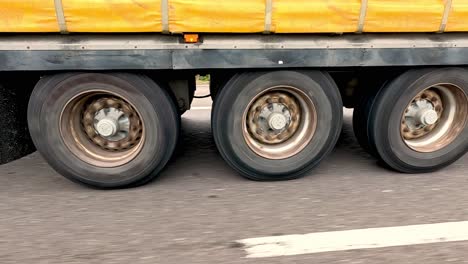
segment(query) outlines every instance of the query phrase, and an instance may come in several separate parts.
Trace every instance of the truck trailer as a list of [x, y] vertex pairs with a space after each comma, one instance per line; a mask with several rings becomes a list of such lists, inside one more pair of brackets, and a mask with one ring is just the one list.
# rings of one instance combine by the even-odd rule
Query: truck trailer
[[246, 178], [259, 181], [286, 180], [301, 177], [317, 166], [333, 149], [340, 135], [343, 118], [343, 107], [354, 108], [353, 129], [360, 145], [389, 168], [404, 173], [425, 173], [444, 168], [466, 154], [468, 145], [468, 0], [331, 0], [327, 1], [301, 0], [43, 0], [18, 1], [0, 0], [0, 116], [3, 124], [0, 133], [0, 162], [6, 162], [33, 151], [29, 137], [44, 158], [57, 172], [78, 183], [104, 189], [140, 186], [154, 179], [170, 160], [178, 141], [181, 115], [189, 109], [196, 89], [195, 78], [196, 74], [209, 74], [213, 105], [211, 122], [213, 137], [220, 154], [229, 165]]

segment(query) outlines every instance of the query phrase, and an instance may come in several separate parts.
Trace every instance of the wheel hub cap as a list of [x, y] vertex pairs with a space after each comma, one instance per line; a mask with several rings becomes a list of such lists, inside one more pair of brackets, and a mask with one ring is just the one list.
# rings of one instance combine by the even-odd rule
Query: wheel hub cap
[[123, 139], [127, 137], [129, 133], [130, 125], [130, 121], [128, 117], [122, 110], [112, 107], [107, 107], [109, 108], [104, 108], [96, 112], [94, 119], [94, 127], [97, 133], [108, 140], [113, 141], [118, 141]]
[[90, 103], [83, 114], [82, 123], [85, 131], [89, 139], [96, 145], [108, 151], [124, 151], [136, 145], [140, 140], [142, 136], [142, 124], [138, 115], [132, 107], [124, 101], [117, 98], [100, 98]]
[[280, 113], [273, 113], [269, 115], [268, 120], [269, 127], [274, 130], [281, 130], [285, 128], [288, 123], [286, 116]]
[[431, 109], [432, 110], [425, 110], [420, 112], [422, 113], [418, 113], [419, 121], [422, 125], [426, 126], [435, 124], [436, 123], [438, 119], [438, 115], [436, 111]]
[[276, 86], [264, 90], [252, 99], [245, 109], [243, 115], [242, 133], [245, 141], [251, 150], [261, 157], [269, 159], [286, 159], [291, 157], [302, 151], [309, 143], [313, 139], [317, 124], [317, 113], [314, 105], [310, 97], [298, 88], [291, 86]]
[[402, 122], [402, 131], [404, 139], [413, 139], [423, 137], [432, 131], [436, 126], [442, 114], [443, 106], [440, 96], [434, 91], [430, 90], [427, 90], [415, 97], [406, 110]]
[[102, 119], [104, 120], [100, 120], [96, 125], [96, 129], [99, 134], [104, 137], [108, 137], [113, 136], [117, 133], [118, 129], [118, 124], [115, 120], [109, 119]]
[[300, 109], [299, 104], [295, 101], [293, 97], [286, 93], [276, 92], [272, 92], [266, 94], [258, 99], [250, 108], [248, 118], [248, 125], [250, 134], [260, 142], [266, 144], [278, 144], [283, 142], [293, 136], [299, 126], [300, 114]]

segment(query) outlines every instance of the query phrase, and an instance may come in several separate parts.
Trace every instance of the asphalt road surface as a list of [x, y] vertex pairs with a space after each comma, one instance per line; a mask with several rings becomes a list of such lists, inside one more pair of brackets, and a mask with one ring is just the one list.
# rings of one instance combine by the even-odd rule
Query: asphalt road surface
[[[194, 109], [183, 116], [181, 143], [173, 160], [159, 178], [149, 185], [134, 189], [111, 191], [94, 190], [70, 182], [53, 171], [37, 153], [0, 167], [0, 263], [38, 264], [43, 263], [133, 263], [166, 263], [171, 264], [210, 263], [373, 263], [422, 263], [426, 264], [455, 263], [468, 263], [468, 224], [468, 192], [468, 154], [450, 167], [438, 172], [421, 175], [400, 174], [380, 167], [374, 159], [359, 147], [352, 133], [351, 118], [352, 111], [346, 109], [344, 126], [340, 140], [334, 152], [316, 169], [304, 178], [286, 182], [253, 182], [244, 179], [226, 165], [217, 152], [210, 130], [210, 99], [196, 100]], [[256, 259], [243, 240], [271, 236], [273, 243], [269, 249], [260, 241], [259, 248], [274, 254]], [[437, 224], [428, 228], [440, 233], [423, 232], [430, 238], [420, 237], [422, 225]], [[290, 233], [311, 235], [289, 237]], [[330, 246], [330, 250], [319, 249], [326, 244]], [[352, 230], [359, 233], [339, 232], [327, 232]], [[291, 245], [282, 240], [292, 238]], [[395, 244], [391, 237], [396, 237], [400, 240]], [[355, 247], [349, 248], [348, 238]], [[294, 251], [299, 245], [305, 248]]]

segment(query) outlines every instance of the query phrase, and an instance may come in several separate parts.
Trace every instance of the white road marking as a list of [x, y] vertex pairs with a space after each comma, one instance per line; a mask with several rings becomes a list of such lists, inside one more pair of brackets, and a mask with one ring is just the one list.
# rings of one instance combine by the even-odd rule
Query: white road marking
[[247, 258], [258, 258], [295, 255], [325, 252], [350, 250], [355, 249], [364, 249], [411, 245], [446, 242], [463, 241], [468, 240], [468, 221], [461, 222], [451, 222], [441, 223], [377, 228], [361, 229], [303, 234], [266, 237], [250, 238], [236, 241], [244, 245], [244, 248], [247, 253]]
[[191, 107], [190, 111], [191, 110], [210, 110], [213, 108], [210, 106], [200, 106], [198, 107]]

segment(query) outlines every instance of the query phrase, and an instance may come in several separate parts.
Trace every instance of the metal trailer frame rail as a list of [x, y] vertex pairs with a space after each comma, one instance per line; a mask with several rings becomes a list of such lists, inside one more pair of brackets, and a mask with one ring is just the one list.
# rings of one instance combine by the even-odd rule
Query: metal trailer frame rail
[[184, 43], [181, 35], [144, 34], [132, 34], [106, 35], [102, 34], [86, 35], [0, 35], [0, 71], [42, 71], [65, 70], [158, 70], [166, 69], [187, 70], [194, 69], [251, 68], [354, 67], [407, 66], [468, 65], [468, 33], [420, 34], [360, 34], [338, 35], [249, 35], [217, 34], [200, 36], [200, 43], [190, 44]]

